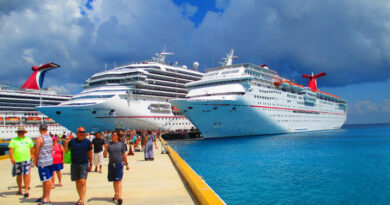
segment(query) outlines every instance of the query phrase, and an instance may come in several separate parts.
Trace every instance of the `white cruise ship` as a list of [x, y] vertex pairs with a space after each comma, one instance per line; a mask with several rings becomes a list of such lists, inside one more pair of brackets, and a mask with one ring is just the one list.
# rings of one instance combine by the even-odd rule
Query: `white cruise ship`
[[185, 98], [187, 91], [185, 84], [201, 79], [204, 74], [200, 72], [196, 71], [199, 64], [195, 61], [194, 66], [195, 70], [190, 70], [185, 66], [178, 66], [177, 63], [173, 64], [169, 64], [165, 63], [166, 56], [173, 54], [163, 51], [151, 60], [138, 63], [133, 63], [95, 74], [88, 79], [83, 86], [83, 91], [71, 99], [56, 106], [43, 106], [37, 107], [37, 109], [74, 132], [79, 126], [83, 126], [88, 131], [97, 131], [112, 130], [116, 128], [129, 129], [156, 129], [167, 130], [190, 129], [194, 127], [177, 109], [171, 106], [169, 100], [173, 98]]
[[201, 80], [185, 84], [189, 91], [185, 99], [172, 99], [171, 104], [178, 108], [199, 130], [205, 138], [213, 138], [235, 136], [247, 136], [321, 130], [332, 129], [338, 129], [345, 123], [347, 112], [347, 106], [346, 101], [337, 96], [323, 92], [317, 89], [316, 78], [324, 76], [325, 72], [317, 75], [302, 75], [310, 79], [309, 86], [305, 87], [285, 78], [279, 76], [276, 71], [270, 70], [267, 65], [239, 64], [232, 64], [233, 54], [233, 49], [227, 56], [222, 66], [209, 69]]
[[52, 63], [48, 63], [39, 67], [33, 66], [32, 68], [34, 72], [20, 89], [13, 89], [4, 85], [0, 85], [0, 140], [8, 140], [17, 136], [15, 132], [19, 126], [23, 125], [27, 131], [26, 136], [34, 138], [39, 136], [39, 125], [42, 123], [48, 123], [48, 131], [54, 134], [61, 134], [64, 132], [69, 133], [69, 131], [51, 119], [36, 110], [35, 107], [41, 105], [56, 105], [64, 101], [71, 99], [71, 96], [57, 94], [56, 92], [42, 89], [44, 75], [49, 70], [59, 67], [59, 65]]

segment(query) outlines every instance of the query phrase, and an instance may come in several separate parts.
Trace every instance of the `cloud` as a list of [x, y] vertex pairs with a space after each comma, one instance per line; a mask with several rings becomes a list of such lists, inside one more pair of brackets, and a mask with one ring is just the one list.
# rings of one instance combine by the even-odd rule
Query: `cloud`
[[183, 3], [180, 7], [181, 11], [182, 9], [182, 13], [186, 18], [191, 17], [198, 11], [198, 7], [192, 5], [188, 3]]
[[[215, 0], [217, 11], [208, 11], [201, 23], [195, 26], [190, 17], [200, 11], [199, 7], [185, 2], [178, 6], [169, 0], [132, 1], [122, 0], [113, 1], [95, 0], [60, 0], [56, 1], [44, 0], [38, 2], [34, 1], [23, 1], [17, 4], [13, 1], [0, 1], [0, 81], [13, 81], [17, 85], [22, 84], [29, 75], [32, 64], [38, 64], [52, 61], [62, 65], [61, 70], [51, 71], [46, 77], [48, 87], [57, 86], [79, 85], [94, 73], [104, 70], [105, 64], [111, 69], [114, 62], [118, 65], [148, 59], [165, 46], [176, 54], [171, 60], [191, 65], [193, 61], [200, 61], [200, 71], [217, 65], [220, 60], [231, 48], [235, 49], [240, 62], [265, 63], [285, 77], [290, 77], [301, 83], [307, 83], [300, 77], [300, 73], [327, 72], [328, 76], [318, 81], [323, 86], [339, 86], [386, 80], [390, 77], [390, 13], [390, 2], [362, 0], [356, 1], [339, 0], [323, 1], [284, 0], [278, 1], [267, 0], [259, 1], [252, 0], [242, 1]], [[80, 88], [66, 88], [72, 93], [80, 92]], [[370, 103], [361, 104], [361, 110]], [[57, 85], [58, 82], [66, 82], [65, 84]]]

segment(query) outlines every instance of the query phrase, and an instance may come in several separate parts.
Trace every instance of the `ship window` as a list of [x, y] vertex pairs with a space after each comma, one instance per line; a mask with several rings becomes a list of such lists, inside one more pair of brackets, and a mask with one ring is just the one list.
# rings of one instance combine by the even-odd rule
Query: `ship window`
[[233, 107], [232, 110], [236, 110], [236, 107]]
[[95, 110], [91, 112], [93, 113], [91, 114], [96, 114], [97, 111]]
[[217, 107], [213, 107], [214, 111], [215, 110], [219, 109]]
[[56, 114], [59, 115], [61, 114], [61, 111], [56, 111]]
[[193, 108], [194, 107], [189, 107], [187, 108], [191, 110]]

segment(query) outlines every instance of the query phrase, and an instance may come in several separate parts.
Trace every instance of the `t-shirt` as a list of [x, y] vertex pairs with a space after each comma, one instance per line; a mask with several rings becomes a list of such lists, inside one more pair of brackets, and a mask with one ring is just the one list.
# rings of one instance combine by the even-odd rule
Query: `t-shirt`
[[31, 138], [27, 137], [22, 137], [24, 138], [15, 137], [17, 138], [13, 138], [9, 144], [8, 148], [13, 148], [13, 154], [15, 162], [20, 162], [27, 161], [31, 159], [30, 153], [30, 149], [34, 146], [34, 144]]
[[98, 139], [99, 138], [95, 138], [92, 141], [93, 146], [94, 144], [94, 153], [98, 153], [102, 151], [103, 150], [103, 146], [105, 143], [105, 142], [102, 138]]
[[71, 152], [72, 164], [88, 164], [89, 159], [88, 157], [88, 153], [91, 149], [92, 151], [91, 142], [87, 139], [79, 140], [76, 138], [75, 138], [71, 140], [68, 145], [68, 148]]
[[125, 149], [122, 142], [118, 142], [114, 143], [115, 142], [110, 142], [108, 146], [107, 150], [109, 154], [109, 163], [121, 163], [123, 160], [123, 155], [121, 155], [127, 151]]
[[107, 143], [111, 142], [111, 134], [109, 133], [104, 135], [106, 142]]

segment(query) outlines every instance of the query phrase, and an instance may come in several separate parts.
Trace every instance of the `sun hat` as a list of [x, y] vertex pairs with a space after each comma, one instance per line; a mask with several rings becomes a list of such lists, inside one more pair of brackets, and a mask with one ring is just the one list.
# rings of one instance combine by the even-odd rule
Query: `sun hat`
[[27, 130], [23, 127], [25, 126], [19, 126], [17, 131], [14, 132], [22, 132], [22, 131], [26, 133], [27, 133]]

